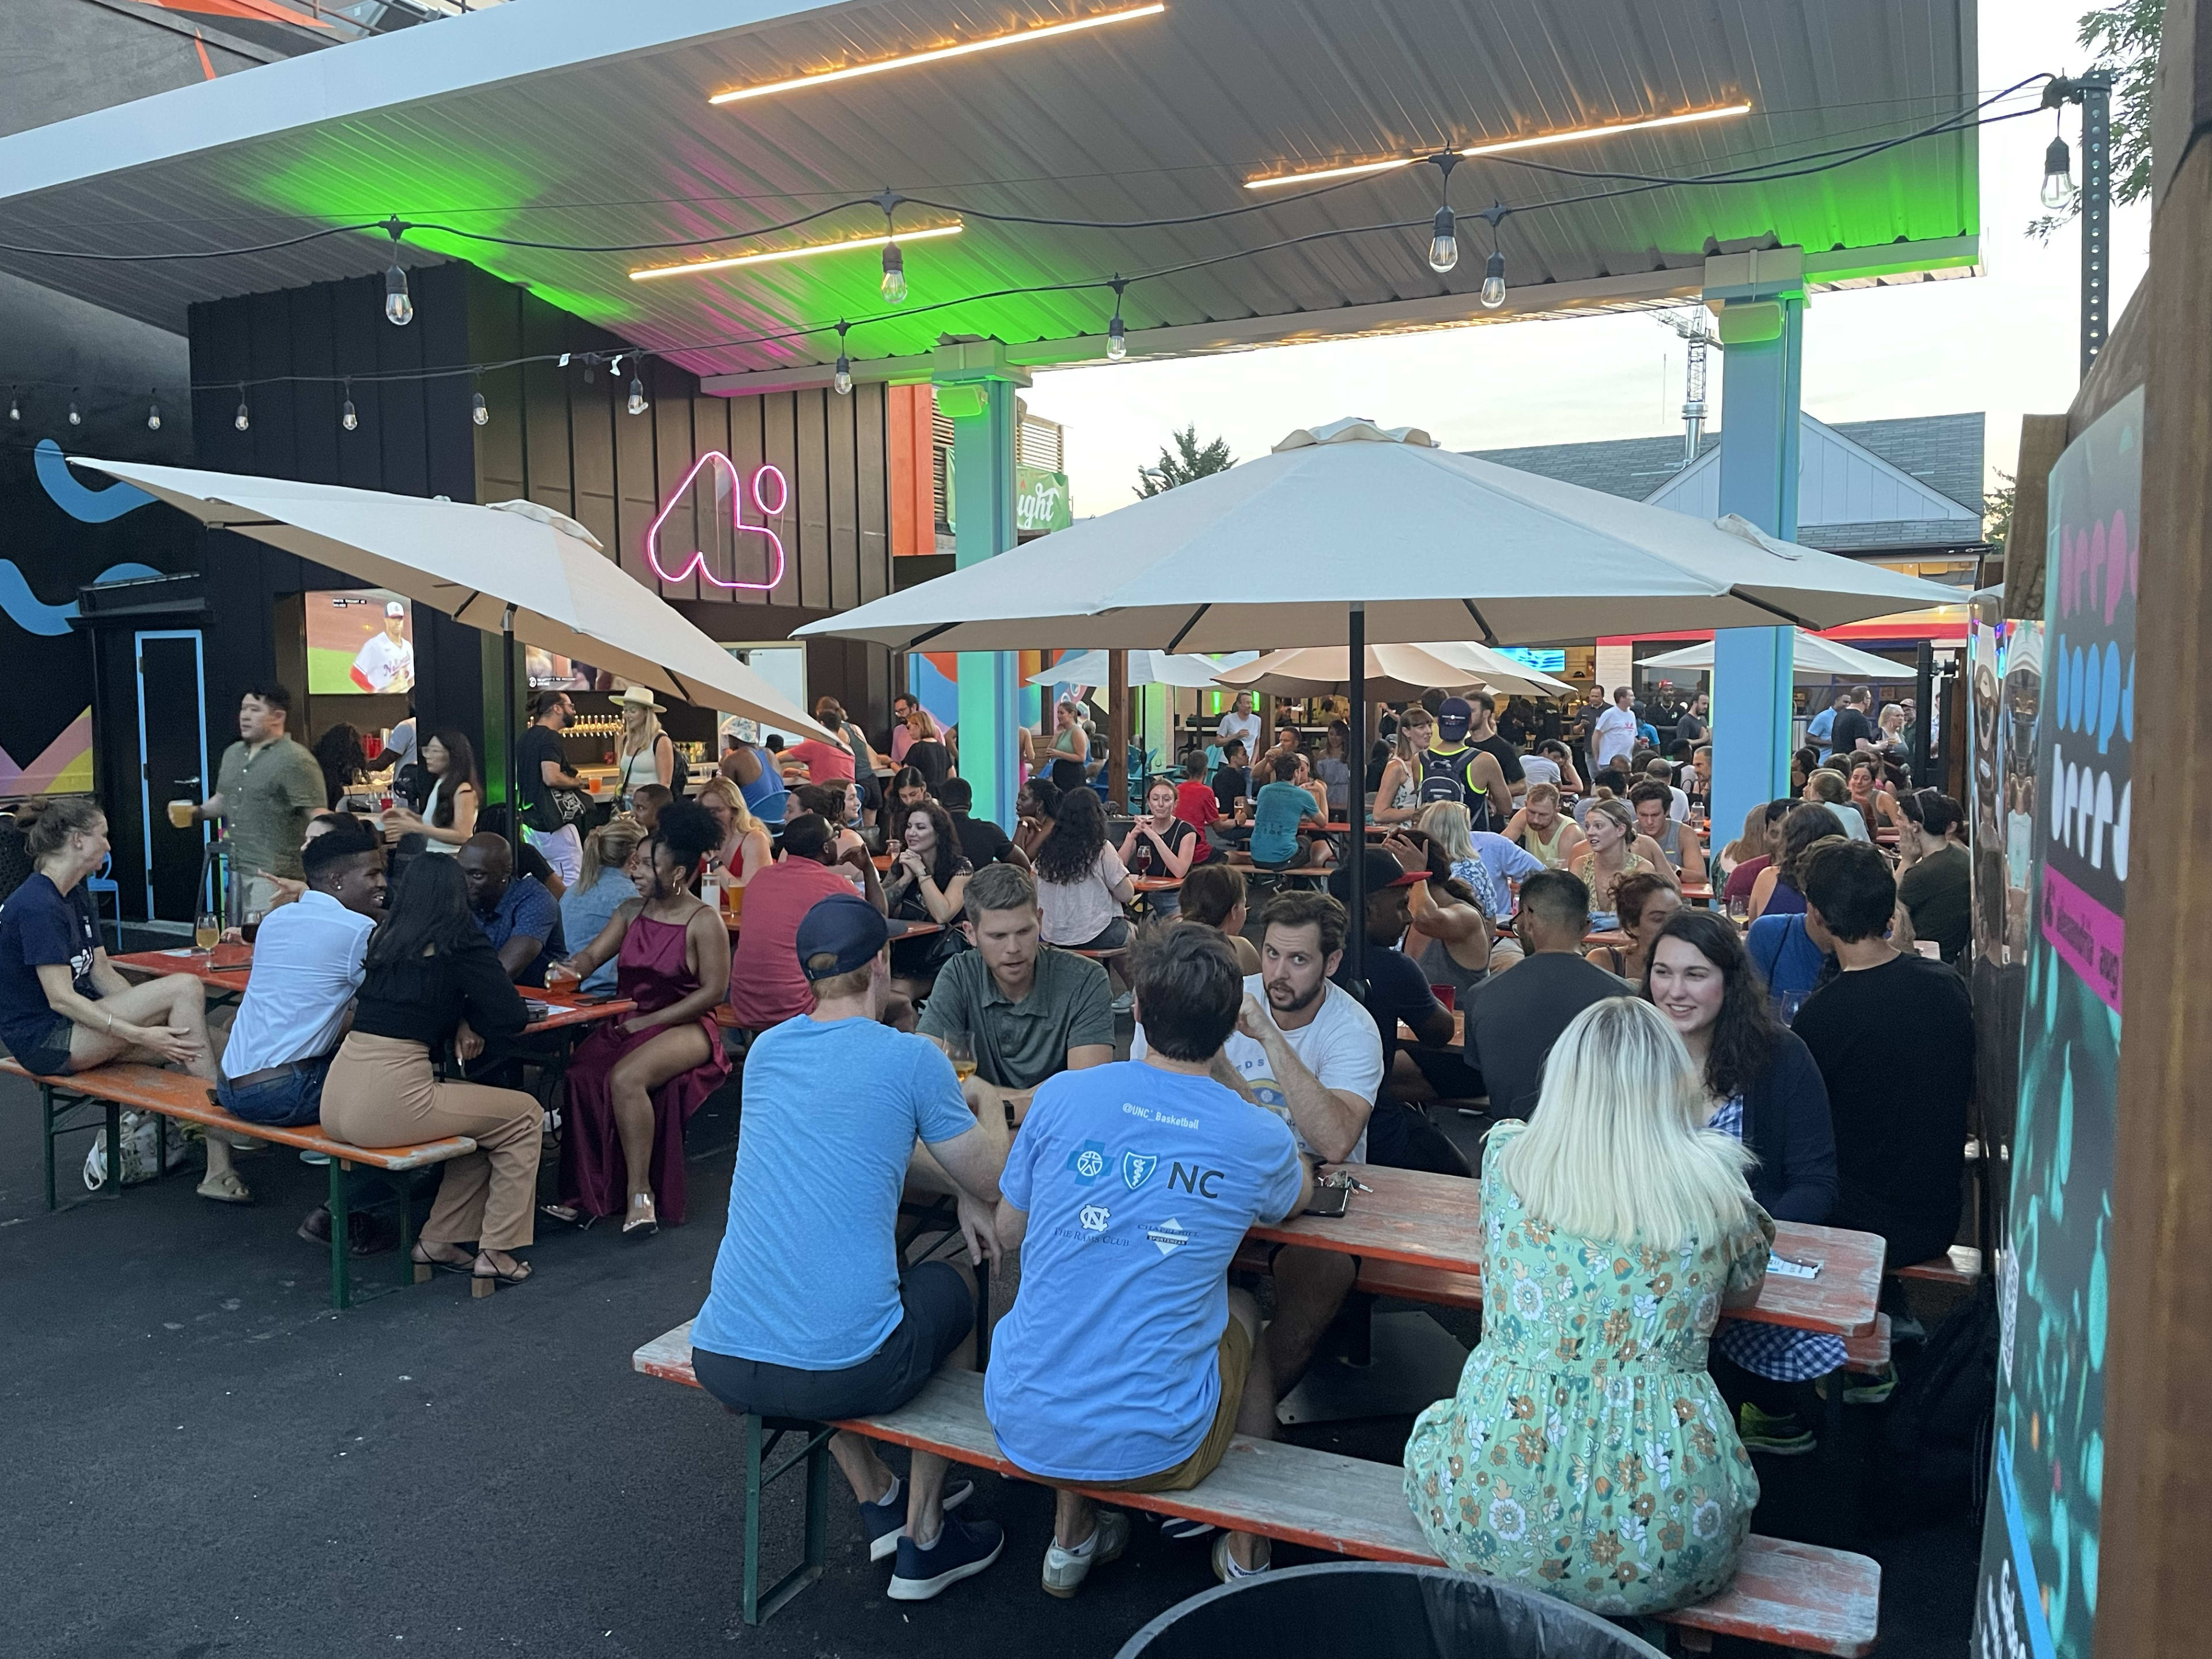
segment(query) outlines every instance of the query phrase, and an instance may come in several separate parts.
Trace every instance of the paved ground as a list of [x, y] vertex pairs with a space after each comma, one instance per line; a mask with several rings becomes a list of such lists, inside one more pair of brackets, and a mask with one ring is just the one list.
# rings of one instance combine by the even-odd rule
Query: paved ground
[[[335, 1316], [325, 1305], [325, 1256], [292, 1235], [324, 1177], [282, 1151], [240, 1159], [261, 1202], [242, 1212], [198, 1200], [184, 1176], [47, 1215], [40, 1188], [36, 1098], [27, 1085], [0, 1086], [0, 1555], [6, 1564], [3, 1651], [21, 1659], [212, 1659], [212, 1656], [531, 1655], [532, 1659], [631, 1659], [730, 1650], [808, 1659], [1032, 1653], [1104, 1659], [1152, 1617], [1212, 1583], [1200, 1547], [1166, 1544], [1140, 1524], [1131, 1556], [1066, 1604], [1044, 1597], [1035, 1583], [1050, 1511], [1042, 1490], [985, 1479], [974, 1507], [1008, 1527], [1008, 1554], [992, 1572], [929, 1604], [902, 1608], [883, 1598], [889, 1568], [867, 1565], [849, 1510], [836, 1510], [830, 1577], [763, 1630], [737, 1621], [736, 1425], [703, 1395], [633, 1375], [631, 1349], [696, 1311], [721, 1232], [735, 1122], [713, 1109], [693, 1125], [692, 1224], [632, 1245], [602, 1232], [548, 1235], [535, 1250], [536, 1281], [479, 1303], [452, 1276]], [[1951, 1659], [1966, 1643], [1975, 1539], [1964, 1522], [1865, 1545], [1885, 1562], [1884, 1659]], [[1838, 1518], [1814, 1459], [1769, 1467], [1760, 1531], [1832, 1542]], [[1403, 1418], [1319, 1431], [1322, 1443], [1393, 1459], [1407, 1427]], [[777, 1505], [777, 1547], [795, 1550], [796, 1493]]]

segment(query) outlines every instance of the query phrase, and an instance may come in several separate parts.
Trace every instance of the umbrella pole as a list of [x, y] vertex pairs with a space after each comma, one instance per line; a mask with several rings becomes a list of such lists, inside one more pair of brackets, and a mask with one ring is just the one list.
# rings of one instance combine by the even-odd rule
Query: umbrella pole
[[508, 604], [502, 616], [503, 654], [502, 702], [504, 732], [505, 777], [511, 857], [514, 869], [520, 872], [522, 837], [517, 750], [518, 735], [514, 721], [515, 643], [512, 628], [516, 606]]
[[[1348, 792], [1350, 835], [1348, 849], [1350, 912], [1346, 939], [1346, 973], [1356, 987], [1354, 994], [1364, 995], [1366, 950], [1364, 920], [1366, 906], [1364, 860], [1366, 810], [1364, 749], [1352, 759], [1352, 787]], [[1350, 726], [1355, 736], [1364, 732], [1366, 702], [1364, 680], [1365, 628], [1364, 603], [1354, 603], [1351, 608], [1348, 624]]]

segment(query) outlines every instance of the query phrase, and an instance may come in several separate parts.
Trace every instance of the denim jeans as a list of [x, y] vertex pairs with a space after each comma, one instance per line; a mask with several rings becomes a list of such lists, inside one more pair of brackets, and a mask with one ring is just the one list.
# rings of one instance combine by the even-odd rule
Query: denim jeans
[[266, 1126], [295, 1127], [319, 1123], [324, 1081], [331, 1063], [328, 1057], [295, 1062], [277, 1075], [240, 1086], [226, 1077], [218, 1080], [216, 1096], [224, 1109], [244, 1121]]

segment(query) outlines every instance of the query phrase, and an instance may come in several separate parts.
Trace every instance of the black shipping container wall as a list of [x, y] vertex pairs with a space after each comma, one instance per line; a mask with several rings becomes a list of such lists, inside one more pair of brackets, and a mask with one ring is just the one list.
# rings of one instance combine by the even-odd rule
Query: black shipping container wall
[[[650, 356], [640, 363], [623, 340], [461, 262], [411, 271], [415, 321], [401, 329], [384, 321], [380, 277], [196, 305], [190, 319], [201, 466], [481, 502], [525, 497], [576, 518], [627, 570], [656, 588], [712, 638], [735, 643], [780, 641], [801, 623], [884, 594], [891, 589], [885, 398], [880, 386], [727, 399], [700, 394], [696, 377]], [[730, 591], [696, 576], [678, 585], [656, 581], [645, 554], [645, 534], [659, 507], [708, 450], [727, 453], [743, 475], [773, 462], [790, 487], [783, 511], [769, 521], [787, 549], [786, 571], [772, 592]], [[240, 644], [210, 688], [223, 742], [240, 690], [272, 666], [268, 600], [274, 593], [352, 584], [226, 534], [209, 538], [210, 602], [228, 629], [237, 611]], [[424, 611], [416, 613], [417, 708], [430, 725], [453, 724], [475, 735], [488, 781], [501, 775], [497, 640]], [[836, 696], [872, 732], [887, 725], [892, 664], [882, 648], [831, 642], [808, 647], [809, 690]], [[686, 493], [665, 524], [664, 563], [675, 568], [701, 541], [695, 496], [713, 500], [704, 487]], [[483, 373], [379, 381], [376, 376], [527, 356], [547, 360]], [[236, 382], [285, 375], [354, 377], [250, 387], [248, 430], [235, 430]], [[641, 378], [650, 410], [633, 416], [625, 409], [631, 378]], [[339, 414], [349, 393], [358, 428], [343, 431]], [[479, 392], [489, 416], [480, 428], [471, 418]]]

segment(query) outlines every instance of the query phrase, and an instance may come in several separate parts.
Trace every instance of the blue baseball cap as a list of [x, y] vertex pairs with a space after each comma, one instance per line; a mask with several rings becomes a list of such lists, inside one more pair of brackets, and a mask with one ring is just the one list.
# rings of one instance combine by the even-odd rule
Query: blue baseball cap
[[1447, 743], [1455, 743], [1466, 736], [1471, 724], [1473, 711], [1472, 704], [1466, 699], [1455, 696], [1443, 700], [1437, 709], [1437, 721], [1439, 736]]
[[[829, 896], [815, 903], [801, 920], [795, 936], [795, 949], [803, 975], [811, 982], [857, 970], [873, 960], [885, 947], [890, 937], [887, 921], [874, 907], [854, 893]], [[826, 955], [834, 958], [829, 965], [809, 966], [813, 958]]]

